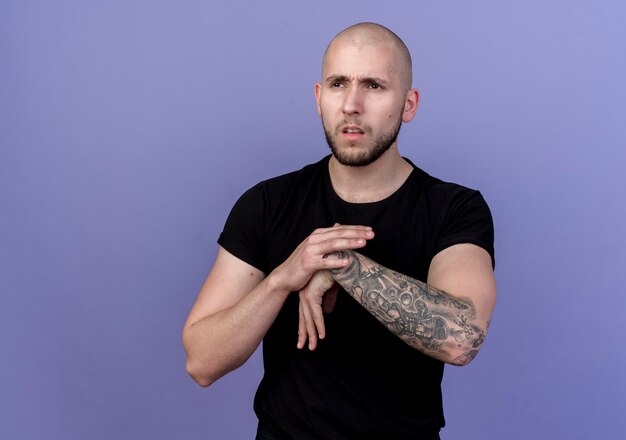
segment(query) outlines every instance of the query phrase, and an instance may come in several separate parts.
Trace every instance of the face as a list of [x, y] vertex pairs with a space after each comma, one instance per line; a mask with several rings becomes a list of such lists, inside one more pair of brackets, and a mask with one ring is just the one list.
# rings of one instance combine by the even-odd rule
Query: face
[[316, 100], [327, 140], [334, 157], [343, 165], [356, 166], [365, 166], [375, 161], [396, 143], [396, 139], [402, 123], [410, 121], [416, 111], [417, 99], [415, 89], [407, 92], [403, 84], [394, 46], [388, 43], [361, 46], [335, 41], [326, 54], [322, 75], [322, 82], [317, 84], [315, 90]]

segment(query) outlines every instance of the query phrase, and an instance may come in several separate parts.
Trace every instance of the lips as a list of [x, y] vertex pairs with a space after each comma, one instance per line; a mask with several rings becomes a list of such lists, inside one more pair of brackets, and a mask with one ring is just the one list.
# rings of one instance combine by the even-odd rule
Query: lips
[[342, 133], [347, 134], [364, 134], [364, 132], [360, 127], [353, 125], [345, 125], [341, 130]]

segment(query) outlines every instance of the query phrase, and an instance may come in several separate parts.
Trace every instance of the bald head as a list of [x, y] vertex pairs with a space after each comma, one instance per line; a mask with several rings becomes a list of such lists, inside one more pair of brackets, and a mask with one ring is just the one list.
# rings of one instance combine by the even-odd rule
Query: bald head
[[397, 35], [387, 28], [375, 23], [366, 22], [353, 25], [342, 31], [334, 37], [328, 46], [324, 54], [322, 69], [324, 71], [328, 55], [335, 46], [343, 44], [347, 44], [357, 47], [363, 47], [371, 45], [390, 45], [394, 50], [395, 69], [397, 70], [401, 78], [405, 90], [410, 90], [412, 83], [412, 60], [408, 49], [404, 43]]

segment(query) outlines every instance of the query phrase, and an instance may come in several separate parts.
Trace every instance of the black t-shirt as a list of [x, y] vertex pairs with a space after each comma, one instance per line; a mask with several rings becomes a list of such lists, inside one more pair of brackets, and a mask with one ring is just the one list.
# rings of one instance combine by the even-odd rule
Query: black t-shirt
[[[444, 423], [441, 395], [441, 382], [444, 364], [415, 350], [389, 331], [349, 295], [340, 291], [334, 310], [325, 316], [326, 339], [319, 341], [316, 351], [296, 348], [298, 325], [298, 295], [290, 295], [263, 341], [264, 377], [257, 391], [254, 407], [259, 420], [281, 437], [299, 439], [421, 439], [437, 433]], [[493, 225], [489, 209], [479, 192], [434, 178], [415, 166], [405, 183], [392, 195], [378, 202], [354, 204], [344, 201], [333, 190], [328, 170], [329, 155], [321, 161], [294, 172], [259, 183], [241, 196], [230, 213], [218, 243], [230, 253], [268, 274], [284, 261], [315, 228], [329, 227], [336, 223], [371, 226], [376, 235], [358, 252], [391, 269], [425, 282], [431, 260], [440, 251], [455, 244], [472, 243], [484, 248], [493, 257]]]

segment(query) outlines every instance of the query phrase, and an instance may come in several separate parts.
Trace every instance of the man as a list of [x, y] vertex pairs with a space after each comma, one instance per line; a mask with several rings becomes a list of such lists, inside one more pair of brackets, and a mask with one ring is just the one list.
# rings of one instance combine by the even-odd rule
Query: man
[[396, 138], [402, 123], [413, 120], [420, 96], [411, 85], [411, 57], [403, 42], [388, 29], [374, 23], [361, 23], [344, 30], [332, 40], [324, 55], [321, 82], [315, 85], [315, 98], [332, 155], [298, 171], [263, 182], [248, 190], [234, 206], [219, 239], [218, 256], [186, 323], [183, 336], [189, 374], [204, 387], [243, 364], [263, 340], [264, 375], [253, 404], [259, 420], [258, 439], [437, 439], [444, 423], [440, 387], [444, 363], [464, 365], [473, 359], [485, 339], [496, 295], [493, 271], [493, 228], [489, 210], [479, 192], [433, 178], [400, 156]]

